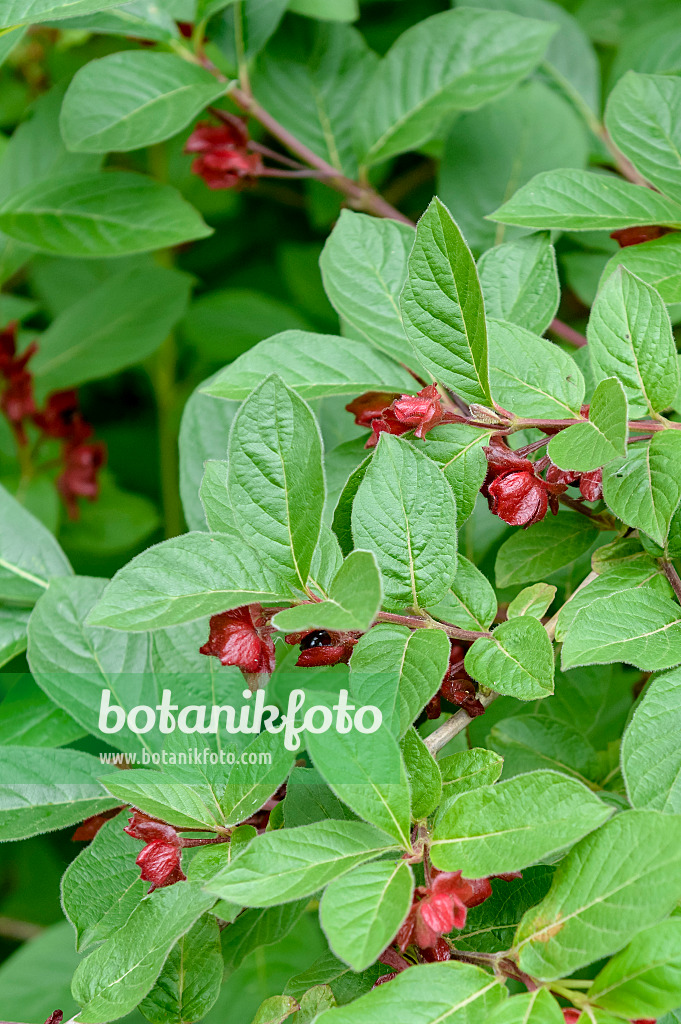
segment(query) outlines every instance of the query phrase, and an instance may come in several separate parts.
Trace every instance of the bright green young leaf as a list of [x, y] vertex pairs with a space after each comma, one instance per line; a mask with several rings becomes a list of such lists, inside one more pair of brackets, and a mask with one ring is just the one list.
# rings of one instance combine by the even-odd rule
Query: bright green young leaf
[[543, 980], [557, 979], [622, 948], [641, 931], [666, 917], [681, 896], [681, 816], [664, 815], [656, 811], [627, 811], [617, 815], [600, 829], [581, 840], [558, 866], [550, 891], [541, 903], [527, 912], [518, 930], [515, 943], [521, 969]]
[[503, 760], [497, 753], [483, 748], [473, 748], [441, 758], [438, 762], [441, 771], [443, 783], [443, 797], [448, 800], [465, 792], [493, 784], [500, 777], [503, 767]]
[[341, 317], [374, 346], [403, 362], [413, 360], [413, 353], [405, 335], [399, 299], [407, 274], [407, 261], [415, 236], [411, 226], [389, 219], [382, 219], [344, 209], [325, 245], [320, 258], [320, 266], [327, 295]]
[[220, 946], [220, 932], [216, 918], [207, 912], [196, 923], [173, 947], [154, 986], [139, 1006], [140, 1012], [153, 1024], [166, 1024], [170, 1021], [182, 1022], [202, 1019], [218, 998], [223, 980], [224, 964]]
[[496, 561], [496, 582], [499, 587], [535, 582], [544, 578], [586, 553], [598, 537], [598, 532], [584, 515], [563, 511], [556, 517], [547, 518], [526, 531], [516, 531], [499, 548]]
[[187, 881], [158, 890], [151, 899], [142, 901], [124, 925], [80, 963], [73, 978], [72, 992], [82, 1008], [76, 1019], [81, 1024], [95, 1024], [120, 1017], [131, 1011], [151, 989], [176, 941], [182, 937], [214, 902], [214, 898]]
[[205, 517], [205, 523], [210, 531], [236, 533], [238, 529], [235, 514], [230, 502], [227, 488], [228, 476], [228, 462], [224, 460], [206, 460], [204, 464], [204, 472], [200, 485], [199, 494]]
[[41, 252], [78, 257], [100, 257], [119, 256], [173, 246], [210, 235], [211, 231], [194, 208], [189, 205], [173, 187], [160, 184], [142, 175], [118, 171], [77, 177], [64, 177], [27, 186], [6, 199], [0, 208], [0, 229], [13, 239]]
[[619, 79], [608, 100], [605, 123], [610, 136], [619, 149], [655, 188], [676, 201], [681, 201], [681, 83], [675, 76], [640, 74], [630, 71]]
[[418, 359], [440, 383], [461, 395], [467, 401], [491, 404], [484, 305], [474, 260], [459, 229], [444, 205], [435, 197], [417, 225], [416, 238], [408, 263], [408, 277], [401, 296], [401, 306], [405, 330]]
[[131, 151], [166, 140], [185, 128], [202, 110], [225, 92], [226, 85], [205, 69], [174, 54], [151, 52], [143, 50], [124, 50], [85, 64], [72, 79], [65, 96], [60, 119], [61, 132], [68, 149], [77, 152]]
[[457, 506], [457, 525], [460, 527], [473, 511], [478, 494], [487, 473], [487, 462], [482, 447], [489, 442], [489, 435], [483, 430], [463, 424], [448, 424], [436, 427], [428, 432], [425, 439], [425, 450], [427, 455], [440, 465], [453, 491]]
[[507, 617], [509, 619], [525, 615], [531, 616], [537, 619], [541, 619], [553, 601], [557, 590], [555, 586], [544, 583], [538, 583], [524, 589], [508, 604]]
[[490, 349], [490, 376], [492, 391], [498, 404], [518, 415], [529, 417], [572, 418], [578, 413], [584, 398], [585, 386], [581, 372], [572, 357], [557, 346], [517, 325], [502, 321], [488, 320], [488, 330]]
[[[304, 398], [309, 399], [332, 395], [357, 395], [370, 390], [413, 392], [417, 386], [412, 376], [390, 358], [364, 341], [299, 331], [286, 331], [259, 343], [242, 355], [216, 376], [205, 389], [204, 393], [222, 398], [245, 399], [274, 367], [282, 380]], [[333, 347], [333, 360], [329, 360], [325, 355]]]
[[458, 797], [438, 819], [433, 835], [431, 850], [433, 865], [445, 871], [462, 870], [464, 877], [474, 878], [515, 871], [541, 860], [569, 846], [604, 823], [612, 813], [612, 809], [578, 781], [553, 771], [535, 771], [492, 786], [477, 788]]
[[65, 912], [76, 932], [76, 947], [80, 950], [113, 934], [125, 923], [148, 889], [140, 877], [140, 872], [130, 853], [139, 849], [134, 841], [122, 830], [127, 821], [124, 813], [105, 823], [92, 840], [69, 865], [62, 879], [62, 903]]
[[121, 0], [7, 0], [0, 14], [0, 29], [4, 29], [21, 24], [68, 18], [79, 15], [84, 15], [96, 11], [104, 10], [121, 5]]
[[72, 575], [72, 570], [65, 555], [51, 533], [7, 491], [0, 485], [0, 519], [2, 526], [0, 533], [0, 599], [27, 605], [32, 604], [47, 589], [50, 578]]
[[441, 599], [448, 589], [456, 570], [456, 505], [450, 486], [436, 464], [412, 444], [383, 432], [375, 453], [357, 492], [352, 509], [352, 530], [356, 546], [374, 551], [383, 580], [386, 603], [397, 611], [406, 607], [425, 608]]
[[548, 453], [554, 464], [565, 470], [588, 472], [598, 469], [618, 456], [625, 456], [628, 431], [626, 396], [621, 382], [614, 376], [601, 381], [594, 392], [589, 409], [589, 419], [559, 432], [549, 442]]
[[225, 825], [225, 815], [219, 803], [215, 787], [205, 777], [198, 782], [198, 776], [189, 783], [177, 782], [168, 773], [136, 767], [123, 773], [106, 774], [106, 769], [101, 769], [100, 778], [107, 789], [122, 802], [128, 803], [150, 815], [168, 822], [179, 828], [194, 828], [214, 830]]
[[490, 1019], [488, 1024], [564, 1024], [565, 1019], [557, 1002], [547, 989], [537, 988], [536, 990], [514, 995], [503, 1003]]
[[677, 355], [668, 312], [658, 292], [621, 266], [612, 274], [600, 290], [593, 307], [587, 329], [588, 349], [596, 379], [617, 376], [623, 384], [632, 413], [649, 415], [664, 410], [673, 404], [680, 381]]
[[488, 316], [517, 324], [536, 334], [542, 334], [555, 315], [560, 297], [560, 290], [554, 249], [547, 235], [542, 234], [493, 247], [485, 252], [478, 263], [478, 271]]
[[457, 555], [457, 571], [449, 593], [438, 603], [429, 606], [429, 612], [432, 616], [465, 629], [484, 632], [488, 630], [497, 613], [497, 601], [495, 592], [487, 579], [473, 563], [461, 555]]
[[331, 883], [325, 890], [320, 907], [320, 921], [332, 950], [356, 971], [362, 971], [371, 965], [394, 937], [410, 908], [414, 886], [411, 869], [405, 861], [380, 861], [359, 866]]
[[20, 609], [10, 609], [0, 608], [0, 668], [26, 649], [27, 639], [27, 629], [30, 612]]
[[598, 174], [587, 170], [569, 169], [542, 172], [521, 188], [489, 218], [495, 221], [538, 229], [559, 228], [566, 230], [613, 230], [638, 225], [662, 224], [671, 227], [681, 227], [681, 206], [658, 193], [609, 174]]
[[677, 670], [652, 680], [647, 686], [622, 739], [622, 770], [631, 804], [636, 808], [646, 808], [675, 813], [681, 812], [681, 753], [678, 742], [678, 729], [681, 724], [681, 673]]
[[591, 664], [605, 664], [621, 661], [647, 671], [666, 669], [681, 663], [681, 610], [677, 602], [646, 587], [614, 593], [581, 609], [572, 623], [562, 649], [562, 669]]
[[[588, 585], [574, 594], [560, 610], [555, 637], [560, 643], [564, 640], [578, 612], [586, 606], [617, 593], [642, 589], [646, 591], [652, 589], [662, 596], [673, 597], [671, 587], [656, 561], [646, 555], [642, 558], [607, 568]], [[636, 594], [632, 594], [632, 599], [636, 601]]]
[[254, 550], [238, 534], [211, 534], [198, 532], [184, 535], [154, 546], [137, 556], [115, 575], [89, 616], [89, 624], [136, 631], [172, 626], [252, 602], [288, 602], [293, 595], [288, 584], [268, 566], [263, 566]]
[[381, 710], [384, 722], [396, 736], [403, 736], [423, 708], [438, 690], [449, 663], [450, 644], [447, 635], [440, 629], [410, 631], [405, 627], [382, 622], [359, 639], [352, 656], [350, 682], [353, 695], [361, 705], [373, 704]]
[[264, 907], [292, 901], [315, 893], [335, 878], [395, 847], [394, 841], [384, 833], [363, 822], [326, 820], [295, 828], [272, 831], [259, 835], [233, 863], [214, 877], [208, 885], [209, 891], [221, 898], [231, 902]]
[[252, 1024], [283, 1024], [295, 1011], [299, 1010], [299, 1003], [293, 997], [284, 995], [278, 995], [267, 998], [263, 1001], [251, 1023]]
[[551, 26], [505, 13], [458, 9], [434, 15], [416, 24], [401, 35], [378, 66], [366, 89], [364, 101], [356, 115], [357, 143], [362, 162], [371, 165], [408, 150], [417, 148], [433, 136], [444, 119], [456, 110], [475, 109], [507, 91], [536, 67], [554, 30]]
[[140, 362], [157, 349], [184, 312], [192, 279], [166, 267], [151, 267], [125, 270], [113, 275], [56, 318], [41, 338], [39, 349], [30, 364], [41, 393], [74, 386], [112, 374], [127, 366]]
[[0, 842], [27, 838], [42, 833], [61, 829], [113, 807], [116, 803], [97, 780], [102, 768], [98, 759], [80, 751], [20, 746], [0, 746]]
[[628, 1016], [653, 1013], [659, 1018], [681, 1004], [681, 921], [678, 917], [662, 921], [653, 927], [642, 931], [599, 972], [588, 992], [589, 1001], [611, 1012]]
[[524, 614], [507, 620], [496, 627], [491, 638], [479, 637], [466, 654], [465, 661], [466, 671], [481, 684], [503, 694], [523, 700], [533, 700], [554, 693], [554, 663], [552, 646], [545, 629], [534, 615]]
[[610, 462], [603, 470], [603, 487], [605, 500], [611, 510], [628, 525], [639, 529], [663, 546], [668, 535], [671, 519], [681, 499], [681, 434], [675, 430], [670, 429], [655, 433], [649, 444], [639, 444], [624, 458]]
[[258, 551], [260, 561], [273, 566], [281, 577], [294, 586], [305, 587], [314, 551], [317, 545], [325, 496], [322, 456], [322, 442], [317, 421], [307, 404], [279, 378], [273, 375], [258, 386], [243, 404], [233, 422], [230, 434], [227, 483], [230, 503], [239, 510], [238, 527], [244, 539]]
[[333, 579], [327, 600], [317, 603], [300, 605], [280, 612], [273, 621], [274, 627], [288, 633], [314, 629], [366, 631], [380, 609], [382, 595], [381, 580], [375, 558], [372, 552], [355, 550], [345, 560]]
[[644, 282], [654, 287], [667, 304], [681, 301], [681, 272], [679, 268], [679, 253], [681, 249], [681, 242], [677, 233], [673, 232], [656, 239], [618, 250], [611, 258], [602, 272], [601, 287], [614, 272], [618, 266], [622, 266]]
[[203, 394], [201, 389], [214, 378], [210, 378], [193, 391], [186, 402], [181, 419], [179, 435], [180, 473], [180, 491], [185, 518], [191, 530], [206, 530], [205, 511], [201, 503], [199, 492], [205, 470], [204, 465], [207, 460], [224, 460], [231, 424], [238, 409], [238, 403], [225, 401]]
[[412, 819], [417, 820], [424, 819], [436, 809], [440, 802], [442, 794], [442, 777], [437, 763], [415, 728], [410, 727], [405, 734], [400, 745], [410, 787], [412, 800]]

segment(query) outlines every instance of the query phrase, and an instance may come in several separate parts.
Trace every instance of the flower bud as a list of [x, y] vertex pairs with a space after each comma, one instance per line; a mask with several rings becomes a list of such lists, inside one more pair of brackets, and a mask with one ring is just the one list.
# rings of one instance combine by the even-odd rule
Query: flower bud
[[360, 426], [370, 427], [374, 419], [378, 419], [400, 394], [394, 393], [370, 391], [359, 396], [345, 406], [345, 409], [355, 417], [355, 423]]
[[602, 478], [602, 468], [581, 475], [579, 487], [581, 493], [585, 500], [593, 502], [602, 499], [603, 495]]
[[392, 406], [396, 419], [401, 423], [415, 428], [415, 437], [424, 439], [425, 433], [441, 421], [443, 413], [440, 397], [436, 385], [432, 384], [418, 392], [416, 396], [404, 395], [394, 401]]
[[142, 849], [136, 860], [136, 864], [141, 868], [141, 879], [152, 883], [148, 893], [186, 879], [181, 867], [181, 852], [178, 846], [168, 842], [160, 841], [152, 841]]
[[543, 519], [548, 509], [548, 495], [545, 483], [532, 472], [525, 471], [507, 473], [496, 477], [488, 487], [488, 498], [490, 510], [510, 525], [527, 527]]

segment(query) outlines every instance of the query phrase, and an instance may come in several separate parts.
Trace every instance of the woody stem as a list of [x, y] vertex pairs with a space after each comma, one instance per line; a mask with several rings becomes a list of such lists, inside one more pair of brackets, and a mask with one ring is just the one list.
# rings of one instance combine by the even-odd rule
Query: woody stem
[[672, 562], [667, 559], [663, 559], [661, 563], [663, 570], [673, 589], [677, 599], [681, 604], [681, 578]]
[[[456, 736], [467, 728], [473, 719], [462, 709], [455, 714], [430, 734], [425, 740], [425, 745], [433, 756]], [[477, 698], [485, 709], [501, 694], [494, 692], [487, 694], [478, 693]]]
[[377, 616], [376, 621], [388, 622], [406, 626], [413, 629], [422, 628], [433, 628], [442, 629], [450, 638], [472, 642], [481, 637], [491, 637], [491, 632], [479, 632], [462, 629], [453, 625], [417, 616], [400, 615], [381, 611]]

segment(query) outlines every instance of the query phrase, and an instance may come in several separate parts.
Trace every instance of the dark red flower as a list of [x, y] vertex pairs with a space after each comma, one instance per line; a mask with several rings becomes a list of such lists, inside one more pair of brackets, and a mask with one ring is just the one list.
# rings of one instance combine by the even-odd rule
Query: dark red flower
[[314, 667], [349, 662], [352, 653], [361, 633], [348, 631], [331, 632], [323, 630], [293, 632], [285, 636], [285, 643], [292, 645], [300, 644], [301, 652], [296, 664], [300, 667]]
[[181, 851], [179, 847], [171, 843], [160, 841], [152, 841], [143, 848], [136, 859], [136, 864], [141, 868], [141, 879], [152, 883], [148, 893], [186, 879], [181, 867]]
[[579, 474], [571, 471], [565, 471], [560, 469], [552, 463], [546, 473], [546, 482], [551, 485], [555, 493], [564, 493], [569, 485], [573, 484], [579, 479]]
[[488, 483], [498, 476], [513, 472], [534, 472], [534, 466], [532, 461], [510, 449], [501, 437], [491, 437], [489, 445], [482, 447], [488, 461]]
[[152, 817], [138, 810], [134, 810], [133, 814], [124, 830], [130, 837], [149, 843], [155, 841], [161, 841], [175, 845], [179, 848], [180, 844], [176, 829], [167, 823]]
[[373, 433], [369, 437], [364, 448], [372, 448], [376, 446], [382, 432], [386, 432], [395, 436], [400, 436], [411, 429], [410, 425], [405, 424], [398, 420], [392, 408], [392, 407], [385, 409], [381, 417], [373, 420], [371, 424]]
[[477, 693], [475, 685], [467, 676], [461, 676], [457, 678], [450, 678], [446, 676], [440, 690], [441, 696], [450, 702], [463, 708], [472, 719], [485, 713], [485, 708], [477, 698]]
[[468, 908], [476, 906], [485, 901], [493, 892], [489, 879], [468, 880], [462, 877], [461, 872], [442, 872], [433, 870], [431, 886], [419, 886], [415, 891], [412, 906], [394, 941], [402, 952], [413, 942], [421, 949], [436, 947], [442, 935], [464, 927]]
[[398, 976], [398, 972], [389, 972], [382, 975], [377, 979], [372, 987], [374, 989], [383, 984], [392, 980]]
[[50, 437], [62, 439], [70, 438], [74, 431], [74, 425], [78, 415], [78, 401], [77, 392], [72, 389], [52, 393], [48, 398], [44, 410], [36, 413], [33, 417], [34, 422], [44, 434]]
[[45, 1022], [45, 1024], [62, 1024], [63, 1020], [63, 1011], [57, 1009], [51, 1013]]
[[25, 445], [27, 441], [23, 420], [33, 415], [36, 409], [33, 391], [33, 378], [26, 366], [37, 349], [37, 344], [33, 341], [19, 357], [16, 352], [18, 323], [14, 321], [0, 332], [0, 374], [5, 383], [0, 396], [0, 408], [13, 427], [20, 444]]
[[617, 241], [621, 248], [643, 243], [661, 237], [669, 231], [669, 229], [656, 225], [650, 226], [637, 226], [621, 229], [614, 231], [610, 234], [611, 238]]
[[602, 499], [603, 495], [602, 478], [602, 469], [598, 469], [591, 472], [582, 474], [580, 478], [580, 491], [585, 500], [590, 501], [596, 501]]
[[432, 384], [419, 391], [416, 396], [404, 395], [394, 401], [392, 406], [396, 419], [414, 429], [416, 438], [423, 439], [426, 432], [439, 423], [444, 415], [436, 384]]
[[271, 635], [273, 631], [269, 620], [263, 616], [262, 607], [258, 604], [251, 604], [218, 614], [211, 617], [209, 639], [200, 649], [201, 654], [217, 657], [223, 665], [236, 665], [242, 670], [252, 688], [257, 688], [262, 681], [262, 677], [269, 677], [275, 669], [275, 648]]
[[488, 487], [488, 498], [490, 510], [510, 525], [527, 527], [543, 519], [548, 509], [548, 493], [544, 482], [531, 471], [505, 473], [496, 477]]
[[185, 153], [206, 153], [217, 149], [229, 147], [244, 147], [250, 138], [245, 123], [242, 119], [236, 117], [228, 124], [221, 123], [217, 125], [207, 122], [199, 123], [186, 141], [184, 149]]
[[422, 953], [423, 959], [429, 962], [440, 962], [449, 961], [451, 952], [449, 944], [444, 938], [439, 938], [434, 945], [423, 949]]
[[580, 1016], [581, 1011], [573, 1008], [563, 1008], [563, 1013], [565, 1024], [576, 1024], [576, 1023]]
[[98, 474], [106, 461], [106, 447], [102, 442], [84, 443], [70, 441], [65, 444], [63, 452], [64, 468], [57, 480], [57, 487], [63, 497], [69, 516], [73, 520], [78, 518], [77, 498], [82, 497], [94, 502], [99, 494]]
[[441, 714], [441, 699], [440, 692], [437, 692], [426, 705], [424, 711], [428, 720], [435, 720], [439, 718]]
[[89, 817], [80, 824], [71, 837], [72, 841], [87, 841], [92, 840], [104, 824], [120, 812], [121, 807], [117, 807]]
[[185, 145], [185, 152], [200, 154], [192, 164], [192, 172], [202, 177], [210, 189], [224, 189], [237, 188], [252, 184], [263, 170], [263, 163], [259, 154], [246, 150], [249, 137], [244, 120], [235, 117], [230, 122], [217, 125], [206, 123], [200, 123], [189, 137]]
[[370, 391], [359, 396], [345, 406], [346, 410], [354, 416], [356, 425], [369, 427], [374, 419], [380, 418], [385, 409], [389, 407], [395, 399], [400, 397], [398, 393], [394, 393]]

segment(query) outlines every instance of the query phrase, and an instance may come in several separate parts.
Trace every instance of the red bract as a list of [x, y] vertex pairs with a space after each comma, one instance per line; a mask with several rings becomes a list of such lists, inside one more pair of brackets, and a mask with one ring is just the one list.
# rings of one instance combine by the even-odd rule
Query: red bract
[[399, 422], [415, 428], [415, 437], [424, 439], [425, 433], [441, 421], [443, 413], [440, 397], [436, 385], [432, 384], [419, 391], [416, 396], [404, 395], [394, 401], [392, 407], [396, 418]]
[[565, 1024], [575, 1024], [580, 1016], [580, 1011], [576, 1009], [572, 1008], [563, 1008], [563, 1013]]
[[398, 972], [390, 972], [380, 976], [376, 981], [372, 987], [374, 989], [383, 984], [388, 982], [392, 980], [398, 976]]
[[468, 677], [450, 678], [446, 676], [440, 690], [441, 696], [450, 702], [463, 708], [472, 719], [484, 714], [485, 709], [477, 698], [475, 685]]
[[49, 396], [44, 410], [36, 413], [33, 418], [34, 422], [39, 429], [49, 437], [63, 439], [73, 435], [78, 414], [78, 399], [76, 390], [65, 390], [53, 393]]
[[270, 676], [275, 668], [275, 649], [271, 634], [272, 628], [269, 622], [263, 615], [259, 603], [240, 607], [211, 617], [209, 639], [200, 649], [200, 653], [218, 658], [223, 665], [237, 665], [247, 677], [249, 684], [253, 683], [257, 689], [255, 677]]
[[63, 1018], [63, 1011], [59, 1010], [54, 1010], [50, 1015], [45, 1022], [45, 1024], [62, 1024]]
[[314, 667], [349, 662], [352, 653], [361, 633], [348, 631], [340, 632], [331, 632], [323, 630], [293, 632], [285, 636], [285, 643], [292, 645], [300, 644], [301, 652], [296, 664], [300, 667]]
[[141, 879], [152, 883], [148, 893], [186, 879], [186, 877], [181, 868], [181, 852], [178, 846], [164, 841], [153, 841], [144, 847], [136, 859], [136, 864], [141, 868]]
[[179, 846], [180, 844], [176, 829], [172, 826], [164, 822], [149, 816], [135, 809], [124, 830], [132, 838], [139, 839], [147, 843], [155, 841], [161, 841]]
[[654, 225], [652, 226], [637, 226], [616, 230], [611, 233], [610, 237], [617, 241], [621, 248], [643, 243], [661, 237], [670, 230], [660, 226]]
[[443, 962], [449, 960], [451, 951], [449, 944], [444, 938], [439, 938], [432, 947], [426, 947], [422, 952], [423, 959], [429, 962]]
[[78, 508], [76, 498], [82, 497], [94, 502], [99, 494], [98, 474], [106, 461], [106, 447], [102, 442], [84, 443], [66, 442], [63, 453], [64, 468], [57, 480], [57, 486], [65, 502], [69, 516], [73, 521], [78, 518]]
[[603, 495], [602, 478], [602, 469], [598, 469], [591, 472], [587, 473], [581, 475], [579, 485], [582, 496], [588, 501], [596, 501], [602, 499]]
[[462, 877], [461, 872], [440, 872], [434, 870], [430, 887], [420, 886], [415, 891], [412, 906], [404, 923], [397, 934], [395, 941], [402, 952], [413, 942], [422, 949], [435, 948], [443, 934], [463, 928], [466, 920], [467, 908], [474, 907], [485, 901], [493, 893], [489, 879], [468, 880]]
[[88, 841], [93, 839], [103, 825], [109, 820], [117, 815], [122, 807], [117, 807], [89, 817], [82, 822], [75, 831], [72, 836], [72, 841]]
[[374, 448], [378, 442], [381, 433], [386, 432], [393, 435], [398, 436], [408, 432], [411, 428], [409, 425], [405, 424], [398, 420], [392, 408], [392, 407], [385, 409], [381, 417], [373, 420], [371, 424], [373, 433], [368, 439], [365, 445], [366, 448]]
[[26, 445], [27, 439], [23, 421], [34, 414], [36, 410], [33, 388], [33, 378], [26, 366], [37, 349], [36, 342], [31, 343], [20, 357], [16, 354], [17, 332], [17, 322], [13, 321], [0, 334], [0, 375], [5, 381], [0, 398], [0, 408], [13, 427], [20, 444]]
[[355, 417], [355, 423], [360, 426], [371, 426], [373, 420], [379, 418], [400, 394], [393, 393], [370, 391], [359, 396], [345, 406], [345, 409]]
[[246, 149], [249, 138], [245, 124], [241, 119], [235, 118], [228, 124], [213, 125], [209, 123], [200, 123], [185, 143], [185, 152], [200, 154], [192, 165], [192, 172], [202, 177], [210, 189], [226, 189], [243, 187], [254, 182], [263, 169], [262, 159], [258, 153], [251, 153]]
[[490, 510], [510, 525], [527, 527], [543, 519], [548, 509], [548, 493], [544, 482], [531, 471], [505, 473], [496, 477], [488, 487], [488, 498]]
[[532, 461], [518, 454], [508, 447], [500, 437], [492, 437], [489, 445], [482, 447], [488, 461], [488, 483], [497, 476], [512, 472], [533, 472], [533, 465]]
[[426, 705], [424, 710], [428, 720], [435, 720], [439, 718], [441, 714], [441, 697], [439, 692], [437, 692]]

